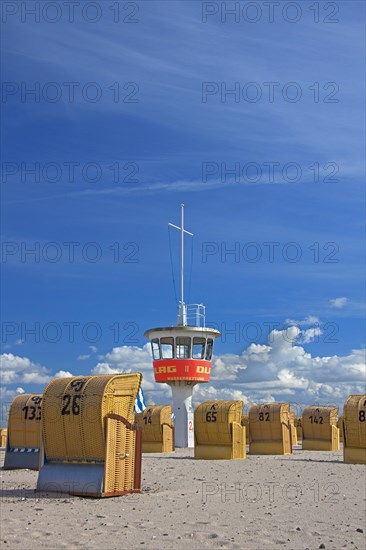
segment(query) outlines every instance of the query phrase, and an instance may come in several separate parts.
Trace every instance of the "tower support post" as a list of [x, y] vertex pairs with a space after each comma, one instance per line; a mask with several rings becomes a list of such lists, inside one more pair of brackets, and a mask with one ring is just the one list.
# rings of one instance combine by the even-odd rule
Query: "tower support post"
[[187, 384], [187, 382], [178, 380], [170, 383], [169, 384], [172, 390], [174, 421], [175, 443], [176, 448], [194, 448], [194, 419], [192, 403], [192, 395], [194, 384]]

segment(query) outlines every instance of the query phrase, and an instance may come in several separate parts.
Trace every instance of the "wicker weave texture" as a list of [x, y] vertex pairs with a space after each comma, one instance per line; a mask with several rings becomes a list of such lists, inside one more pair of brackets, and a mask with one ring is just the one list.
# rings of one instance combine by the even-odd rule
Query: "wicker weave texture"
[[345, 438], [347, 447], [353, 447], [366, 448], [366, 395], [350, 395], [348, 398], [344, 406], [344, 410], [343, 414], [344, 418], [344, 422]]
[[282, 425], [289, 427], [289, 403], [273, 403], [271, 404], [264, 404], [252, 406], [249, 411], [250, 432], [252, 441], [269, 441], [278, 439], [278, 440], [282, 439]]
[[250, 433], [249, 428], [249, 415], [247, 414], [242, 414], [241, 419], [241, 425], [245, 427], [246, 431], [246, 444], [249, 444], [250, 439], [249, 437]]
[[246, 458], [245, 427], [241, 425], [241, 420], [243, 405], [243, 401], [214, 401], [210, 400], [201, 404], [196, 408], [194, 415], [195, 445], [195, 458], [212, 459], [242, 459]]
[[104, 375], [55, 379], [46, 388], [42, 405], [43, 425], [43, 433], [45, 445], [45, 453], [48, 461], [103, 461], [106, 453], [106, 414], [113, 413], [121, 415], [130, 422], [134, 421], [133, 407], [141, 382], [141, 373], [117, 375]]
[[343, 415], [344, 414], [340, 415], [337, 422], [337, 426], [339, 430], [340, 442], [344, 443], [343, 442], [343, 422], [344, 418]]
[[107, 418], [107, 440], [105, 462], [104, 493], [118, 493], [130, 491], [134, 489], [135, 457], [135, 432], [131, 430], [123, 423], [113, 418]]
[[291, 438], [292, 446], [296, 446], [298, 444], [297, 431], [296, 427], [295, 426], [295, 413], [291, 411], [289, 413], [290, 430], [291, 434]]
[[194, 413], [194, 419], [195, 437], [198, 444], [213, 445], [218, 443], [226, 445], [231, 445], [232, 441], [232, 433], [231, 424], [234, 422], [241, 424], [241, 418], [243, 406], [243, 401], [214, 401], [210, 400], [198, 405]]
[[290, 454], [292, 451], [290, 424], [289, 416], [290, 408], [289, 403], [273, 403], [252, 406], [249, 411], [250, 441], [250, 454]]
[[40, 448], [41, 438], [41, 412], [42, 394], [23, 394], [14, 398], [10, 407], [8, 422], [8, 430], [9, 444], [10, 448]]
[[300, 416], [296, 416], [294, 422], [296, 429], [297, 433], [297, 437], [298, 441], [301, 440], [302, 440], [302, 417]]
[[336, 426], [337, 424], [338, 407], [334, 406], [310, 406], [303, 409], [302, 419], [303, 439], [318, 439], [322, 440], [330, 438], [330, 426]]
[[7, 428], [4, 428], [0, 430], [0, 437], [1, 447], [4, 448], [6, 447], [7, 443]]
[[135, 420], [142, 429], [142, 448], [143, 452], [174, 452], [173, 429], [171, 416], [172, 414], [172, 405], [157, 405], [147, 407], [143, 413], [139, 413], [135, 415]]

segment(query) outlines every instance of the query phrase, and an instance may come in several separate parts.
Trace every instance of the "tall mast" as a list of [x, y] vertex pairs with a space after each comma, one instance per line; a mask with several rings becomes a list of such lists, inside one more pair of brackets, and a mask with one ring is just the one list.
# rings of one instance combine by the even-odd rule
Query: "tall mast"
[[186, 314], [186, 309], [184, 301], [184, 235], [185, 233], [193, 237], [193, 233], [190, 232], [184, 229], [184, 205], [182, 202], [181, 207], [181, 227], [180, 227], [171, 223], [167, 224], [181, 231], [181, 299], [179, 308], [178, 323], [181, 324], [186, 325], [187, 321]]
[[181, 302], [183, 305], [184, 301], [184, 205], [182, 202], [181, 207], [181, 229], [182, 227], [181, 236]]
[[[171, 387], [173, 400], [174, 422], [174, 441], [177, 448], [194, 447], [194, 418], [192, 404], [192, 392], [195, 385], [202, 382], [209, 382], [212, 363], [212, 352], [214, 339], [221, 335], [218, 330], [206, 327], [205, 322], [205, 306], [201, 304], [185, 304], [184, 273], [184, 255], [185, 236], [193, 237], [193, 233], [185, 229], [184, 204], [181, 204], [180, 225], [169, 223], [169, 238], [171, 226], [180, 232], [180, 243], [181, 247], [180, 262], [181, 276], [180, 281], [181, 285], [179, 300], [177, 324], [148, 330], [143, 334], [150, 340], [153, 360], [154, 375], [156, 383], [166, 383]], [[180, 257], [175, 257], [177, 264]]]

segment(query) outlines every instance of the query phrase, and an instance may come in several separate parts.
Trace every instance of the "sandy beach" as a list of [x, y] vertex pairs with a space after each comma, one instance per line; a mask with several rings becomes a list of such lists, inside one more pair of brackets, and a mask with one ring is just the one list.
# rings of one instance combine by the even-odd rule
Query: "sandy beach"
[[[291, 456], [247, 456], [247, 461], [202, 461], [193, 459], [193, 450], [181, 449], [172, 454], [143, 454], [143, 494], [114, 498], [96, 499], [73, 497], [65, 495], [37, 494], [34, 490], [39, 472], [27, 470], [1, 471], [1, 548], [57, 549], [98, 548], [198, 549], [217, 548], [260, 550], [278, 548], [299, 550], [324, 548], [338, 550], [344, 548], [362, 550], [366, 548], [365, 508], [366, 504], [366, 466], [343, 464], [342, 452], [320, 452], [302, 451], [299, 445]], [[5, 454], [1, 451], [2, 463]]]

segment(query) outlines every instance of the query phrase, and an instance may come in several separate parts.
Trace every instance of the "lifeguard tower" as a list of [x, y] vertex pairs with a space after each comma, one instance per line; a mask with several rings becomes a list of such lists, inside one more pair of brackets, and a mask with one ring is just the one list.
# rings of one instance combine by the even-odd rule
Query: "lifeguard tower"
[[184, 228], [184, 204], [181, 204], [181, 227], [172, 224], [168, 225], [181, 231], [181, 299], [179, 303], [177, 324], [173, 326], [154, 328], [145, 331], [144, 336], [150, 340], [152, 349], [154, 374], [156, 383], [166, 383], [172, 388], [175, 441], [175, 448], [194, 447], [194, 421], [192, 405], [192, 397], [193, 387], [198, 383], [209, 382], [210, 378], [214, 339], [221, 335], [219, 331], [205, 326], [205, 306], [201, 304], [185, 304], [184, 299], [184, 235], [194, 236]]

